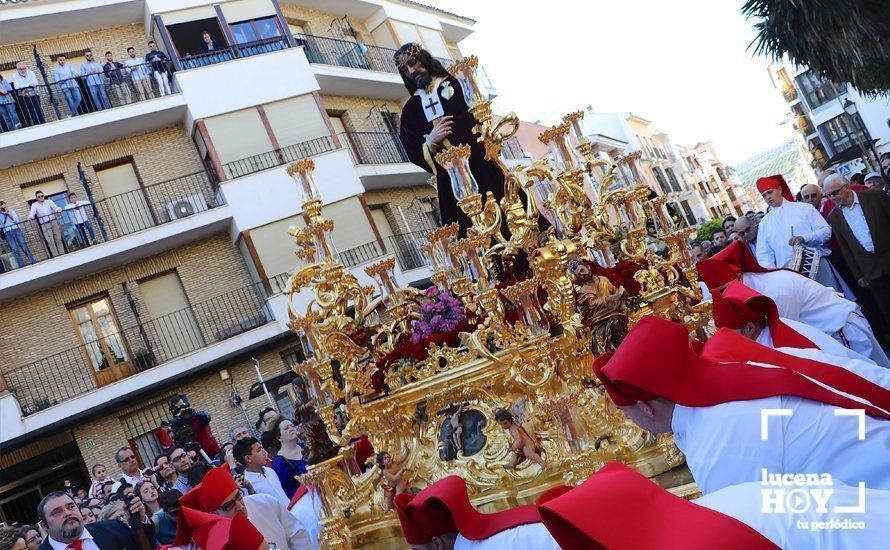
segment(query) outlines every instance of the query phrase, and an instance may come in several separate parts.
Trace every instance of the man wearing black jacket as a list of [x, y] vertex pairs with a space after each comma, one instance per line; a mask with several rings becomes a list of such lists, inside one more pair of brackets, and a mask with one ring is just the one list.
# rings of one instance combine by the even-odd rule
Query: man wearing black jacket
[[[63, 491], [54, 491], [43, 498], [38, 507], [38, 515], [48, 534], [43, 543], [39, 546], [39, 550], [149, 550], [155, 546], [155, 535], [153, 526], [150, 520], [146, 523], [145, 507], [139, 499], [133, 499], [129, 510], [134, 526], [130, 527], [118, 520], [103, 521], [85, 525], [79, 509], [71, 496]], [[144, 531], [144, 539], [138, 531]]]

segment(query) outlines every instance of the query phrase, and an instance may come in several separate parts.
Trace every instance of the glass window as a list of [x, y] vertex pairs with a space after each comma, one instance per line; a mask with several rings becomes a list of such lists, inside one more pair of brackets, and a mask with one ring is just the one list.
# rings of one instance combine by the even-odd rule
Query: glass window
[[111, 308], [110, 302], [107, 296], [70, 309], [72, 319], [85, 348], [92, 367], [97, 371], [128, 361], [128, 354], [116, 319]]
[[850, 117], [844, 113], [819, 126], [820, 134], [827, 138], [836, 154], [856, 145], [859, 140], [863, 140], [865, 137]]
[[230, 25], [234, 40], [238, 44], [243, 44], [282, 36], [282, 32], [274, 16], [258, 19], [245, 21], [234, 23]]
[[257, 41], [258, 37], [251, 22], [249, 20], [244, 22], [236, 23], [231, 25], [232, 33], [236, 43], [241, 44], [249, 42]]
[[795, 80], [802, 93], [809, 108], [814, 109], [838, 97], [838, 93], [843, 93], [842, 86], [834, 86], [829, 82], [822, 79], [810, 71], [808, 71], [796, 77]]

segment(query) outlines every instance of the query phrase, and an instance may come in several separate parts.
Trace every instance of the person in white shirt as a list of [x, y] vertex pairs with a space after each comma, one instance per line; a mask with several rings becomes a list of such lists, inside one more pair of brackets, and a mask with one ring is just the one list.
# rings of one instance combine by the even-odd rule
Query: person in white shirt
[[840, 293], [853, 295], [849, 288], [831, 264], [828, 257], [831, 252], [826, 244], [832, 234], [831, 228], [819, 212], [808, 203], [796, 202], [787, 184], [781, 174], [757, 179], [757, 187], [770, 209], [759, 225], [756, 252], [758, 263], [765, 268], [781, 268], [790, 266], [796, 246], [805, 246], [813, 249], [820, 255], [820, 263], [814, 279], [821, 284], [833, 288]]
[[243, 477], [253, 486], [256, 493], [269, 494], [286, 507], [290, 504], [290, 500], [285, 493], [278, 477], [274, 470], [265, 466], [269, 455], [256, 438], [252, 437], [247, 437], [236, 441], [233, 450], [233, 455], [236, 461], [244, 467]]
[[10, 80], [13, 85], [24, 115], [24, 122], [26, 126], [30, 126], [45, 123], [46, 121], [41, 104], [41, 98], [38, 92], [38, 83], [35, 73], [27, 68], [23, 61], [16, 63], [16, 72], [12, 74]]
[[35, 194], [36, 200], [31, 206], [28, 218], [32, 220], [36, 219], [39, 226], [50, 257], [55, 257], [65, 253], [67, 251], [63, 241], [61, 228], [56, 214], [63, 210], [51, 200], [46, 200], [43, 192], [38, 190]]
[[124, 64], [141, 100], [143, 100], [155, 97], [151, 80], [151, 72], [144, 58], [137, 57], [135, 48], [131, 46], [127, 48], [128, 57], [125, 61]]
[[57, 67], [53, 70], [54, 79], [64, 96], [69, 109], [70, 116], [77, 116], [80, 105], [82, 101], [82, 96], [77, 79], [78, 74], [67, 62], [66, 55], [60, 54], [57, 57]]
[[142, 474], [139, 469], [139, 464], [135, 454], [130, 447], [122, 447], [115, 452], [115, 460], [123, 475], [116, 481], [112, 487], [112, 492], [117, 492], [124, 482], [134, 487], [142, 480]]
[[696, 268], [700, 277], [711, 291], [719, 291], [738, 278], [747, 286], [772, 299], [776, 303], [780, 317], [800, 322], [825, 332], [843, 345], [868, 358], [881, 367], [890, 368], [890, 360], [877, 341], [871, 327], [856, 303], [840, 296], [830, 288], [822, 285], [796, 272], [785, 269], [769, 269], [761, 266], [747, 248], [736, 243], [732, 243], [712, 258], [698, 262]]
[[[762, 468], [773, 474], [826, 473], [852, 487], [863, 481], [868, 488], [890, 489], [890, 389], [834, 365], [795, 357], [764, 347], [727, 329], [720, 329], [697, 354], [691, 348], [685, 326], [647, 315], [631, 331], [614, 354], [605, 354], [594, 361], [594, 372], [616, 405], [639, 427], [656, 435], [673, 432], [676, 445], [684, 453], [691, 472], [703, 495], [739, 483], [760, 480]], [[790, 410], [764, 421], [763, 410]], [[658, 360], [651, 359], [653, 342], [658, 343]]]
[[88, 201], [82, 200], [78, 201], [76, 193], [70, 192], [68, 198], [68, 202], [62, 210], [70, 211], [71, 217], [81, 242], [86, 246], [90, 246], [95, 240], [95, 236], [86, 211], [84, 207], [92, 204]]
[[84, 53], [85, 61], [81, 66], [80, 72], [86, 81], [92, 101], [92, 107], [96, 110], [110, 109], [112, 107], [105, 88], [104, 81], [104, 69], [102, 65], [94, 59], [94, 55], [89, 49]]

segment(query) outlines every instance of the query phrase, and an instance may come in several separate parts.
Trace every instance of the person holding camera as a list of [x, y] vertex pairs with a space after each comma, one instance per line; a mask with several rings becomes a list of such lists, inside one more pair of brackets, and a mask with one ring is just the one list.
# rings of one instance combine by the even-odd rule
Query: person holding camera
[[169, 408], [172, 415], [171, 426], [173, 439], [176, 445], [187, 447], [189, 443], [196, 443], [206, 455], [207, 460], [220, 454], [220, 447], [210, 428], [211, 415], [205, 411], [196, 411], [192, 408], [187, 395], [175, 395], [169, 399]]
[[0, 232], [5, 240], [9, 243], [13, 256], [16, 261], [18, 268], [27, 265], [23, 259], [27, 257], [29, 265], [36, 262], [26, 242], [23, 234], [19, 226], [19, 217], [15, 210], [8, 207], [5, 201], [0, 201]]

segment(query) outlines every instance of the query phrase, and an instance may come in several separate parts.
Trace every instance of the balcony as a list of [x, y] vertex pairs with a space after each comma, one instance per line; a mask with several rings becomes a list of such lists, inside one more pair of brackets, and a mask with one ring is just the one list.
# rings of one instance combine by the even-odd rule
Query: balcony
[[[224, 197], [216, 192], [215, 181], [209, 173], [201, 171], [143, 187], [137, 190], [107, 197], [77, 209], [64, 210], [52, 220], [22, 219], [18, 224], [25, 246], [15, 253], [8, 241], [0, 241], [0, 267], [5, 273], [0, 276], [0, 301], [87, 275], [199, 239], [222, 229], [228, 224]], [[53, 225], [58, 225], [61, 242], [56, 239]], [[163, 226], [165, 230], [148, 233], [150, 229]], [[26, 211], [19, 216], [25, 218]]]
[[283, 50], [289, 47], [286, 36], [267, 38], [241, 44], [237, 44], [206, 53], [198, 54], [191, 54], [178, 58], [179, 67], [183, 70], [196, 68], [266, 53]]
[[330, 136], [324, 136], [278, 149], [262, 153], [227, 163], [223, 166], [227, 179], [230, 179], [252, 174], [296, 161], [302, 158], [313, 156], [332, 151], [335, 149], [333, 141]]
[[411, 187], [425, 184], [430, 177], [428, 173], [411, 163], [397, 134], [386, 132], [347, 132], [340, 135], [342, 141], [348, 145], [354, 162], [365, 189], [369, 191], [374, 190], [401, 187]]
[[409, 271], [430, 265], [428, 259], [421, 251], [421, 247], [427, 243], [426, 234], [434, 229], [431, 228], [407, 233], [390, 235], [381, 241], [376, 240], [339, 252], [341, 262], [347, 267], [355, 267], [378, 259], [391, 253], [395, 256], [399, 269], [403, 272]]
[[5, 373], [6, 382], [19, 401], [24, 416], [43, 410], [117, 381], [151, 369], [180, 357], [262, 326], [274, 320], [266, 307], [267, 292], [262, 284], [252, 284], [164, 316], [127, 327], [107, 338], [87, 342], [83, 345], [47, 357]]
[[[3, 129], [3, 146], [0, 155], [0, 169], [96, 145], [180, 123], [186, 111], [185, 102], [174, 83], [170, 82], [170, 92], [159, 89], [158, 82], [152, 75], [152, 65], [146, 64], [83, 77], [78, 77], [21, 89], [14, 89], [8, 97], [14, 98], [15, 118], [8, 123], [0, 118]], [[90, 78], [101, 81], [99, 85], [91, 87], [88, 82]]]

